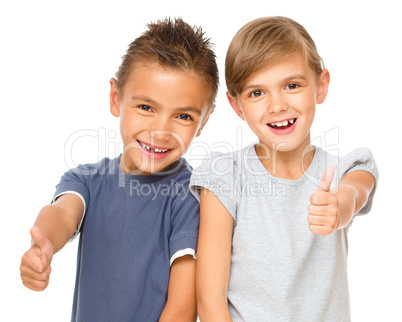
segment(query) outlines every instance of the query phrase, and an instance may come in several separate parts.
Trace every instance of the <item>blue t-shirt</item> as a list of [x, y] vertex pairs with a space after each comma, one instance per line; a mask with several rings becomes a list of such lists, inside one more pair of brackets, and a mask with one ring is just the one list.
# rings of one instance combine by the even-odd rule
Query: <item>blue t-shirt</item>
[[165, 172], [154, 175], [125, 175], [119, 167], [119, 158], [111, 160], [107, 158], [95, 164], [81, 165], [66, 172], [56, 187], [54, 200], [62, 194], [73, 193], [81, 197], [84, 203], [84, 216], [81, 226], [77, 230], [80, 234], [77, 263], [77, 273], [71, 321], [157, 321], [166, 303], [170, 270], [170, 266], [175, 258], [188, 254], [195, 256], [199, 221], [199, 205], [189, 190], [190, 165], [182, 158]]

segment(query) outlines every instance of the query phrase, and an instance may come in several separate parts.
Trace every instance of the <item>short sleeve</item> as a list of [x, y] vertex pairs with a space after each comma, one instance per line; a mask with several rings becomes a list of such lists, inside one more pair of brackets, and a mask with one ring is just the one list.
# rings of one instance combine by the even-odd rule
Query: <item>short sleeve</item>
[[73, 240], [78, 234], [80, 230], [82, 222], [84, 218], [89, 200], [89, 194], [88, 190], [86, 186], [86, 180], [85, 176], [90, 174], [88, 174], [89, 169], [84, 166], [78, 166], [77, 168], [73, 168], [64, 173], [59, 182], [56, 186], [56, 190], [52, 199], [52, 203], [56, 201], [57, 198], [65, 194], [71, 193], [77, 195], [82, 201], [84, 205], [84, 210], [83, 215], [81, 221], [77, 227], [74, 235], [71, 240]]
[[196, 259], [196, 249], [198, 237], [199, 221], [199, 204], [195, 197], [189, 192], [189, 175], [188, 178], [176, 184], [178, 191], [172, 203], [171, 216], [171, 232], [169, 242], [170, 266], [176, 258], [186, 255], [192, 255]]
[[201, 188], [205, 188], [214, 193], [231, 215], [236, 223], [238, 200], [237, 195], [240, 191], [239, 180], [235, 180], [236, 176], [237, 163], [232, 154], [224, 154], [215, 152], [205, 158], [200, 166], [194, 169], [190, 180], [190, 190], [199, 201]]
[[377, 188], [379, 177], [379, 173], [373, 156], [371, 151], [367, 148], [358, 148], [340, 159], [339, 166], [339, 170], [340, 178], [342, 178], [346, 175], [351, 172], [360, 170], [365, 171], [371, 173], [375, 180], [375, 185], [365, 205], [359, 212], [357, 215], [361, 215], [366, 214], [371, 210], [374, 196]]

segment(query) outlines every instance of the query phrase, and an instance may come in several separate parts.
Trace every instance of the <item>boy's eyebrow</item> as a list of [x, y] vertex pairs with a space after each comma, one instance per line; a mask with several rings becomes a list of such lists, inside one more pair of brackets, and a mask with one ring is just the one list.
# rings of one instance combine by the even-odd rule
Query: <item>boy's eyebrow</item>
[[154, 106], [158, 106], [159, 104], [157, 102], [146, 96], [136, 95], [135, 95], [131, 97], [131, 101], [137, 100], [144, 101], [148, 103], [149, 103]]
[[[159, 103], [146, 96], [136, 95], [135, 95], [131, 97], [132, 102], [134, 100], [138, 100], [143, 101], [150, 104], [154, 106], [159, 106]], [[193, 112], [199, 115], [201, 115], [201, 111], [195, 107], [190, 106], [188, 107], [184, 107], [176, 108], [175, 111], [180, 112]]]
[[176, 110], [179, 112], [193, 112], [199, 115], [201, 115], [201, 111], [198, 109], [194, 107], [190, 107], [192, 106], [188, 107], [184, 107], [178, 108]]

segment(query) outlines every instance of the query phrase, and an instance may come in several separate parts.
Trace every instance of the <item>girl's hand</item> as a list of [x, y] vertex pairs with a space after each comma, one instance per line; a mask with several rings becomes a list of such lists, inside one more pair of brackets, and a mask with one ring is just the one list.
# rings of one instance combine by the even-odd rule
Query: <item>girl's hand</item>
[[309, 228], [314, 233], [323, 236], [327, 236], [337, 229], [339, 224], [339, 201], [338, 196], [330, 192], [330, 188], [333, 178], [335, 172], [333, 167], [328, 167], [325, 171], [322, 177], [319, 185], [315, 193], [310, 196], [310, 204], [308, 208], [308, 216]]

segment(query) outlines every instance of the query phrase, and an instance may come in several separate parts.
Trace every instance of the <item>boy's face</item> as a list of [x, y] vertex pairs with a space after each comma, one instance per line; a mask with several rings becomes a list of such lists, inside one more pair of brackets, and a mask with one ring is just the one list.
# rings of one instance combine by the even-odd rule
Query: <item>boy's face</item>
[[137, 174], [150, 174], [162, 171], [178, 160], [185, 152], [195, 136], [200, 135], [203, 126], [208, 118], [207, 113], [211, 90], [198, 75], [192, 72], [182, 71], [166, 68], [155, 62], [150, 62], [146, 64], [137, 64], [133, 69], [123, 89], [123, 94], [119, 97], [115, 80], [111, 79], [111, 113], [115, 116], [120, 118], [120, 130], [125, 150], [120, 165], [124, 172]]
[[329, 82], [329, 72], [325, 69], [318, 79], [302, 54], [295, 54], [288, 57], [283, 58], [267, 66], [261, 70], [251, 75], [245, 84], [243, 92], [234, 98], [228, 95], [229, 100], [234, 110], [242, 119], [247, 121], [248, 125], [259, 138], [260, 142], [270, 149], [282, 151], [291, 151], [299, 147], [303, 148], [310, 143], [310, 130], [315, 114], [315, 105], [324, 102], [327, 93]]

